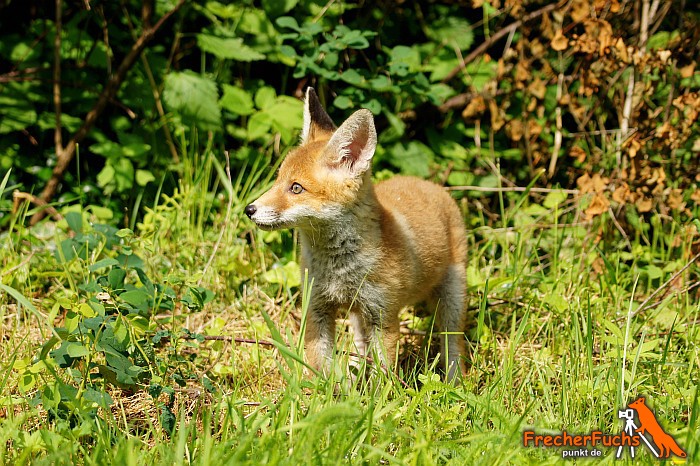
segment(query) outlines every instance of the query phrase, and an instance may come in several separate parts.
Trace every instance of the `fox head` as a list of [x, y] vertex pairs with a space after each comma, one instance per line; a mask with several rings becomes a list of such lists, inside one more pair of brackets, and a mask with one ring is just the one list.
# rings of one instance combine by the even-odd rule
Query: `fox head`
[[367, 109], [358, 110], [337, 128], [321, 104], [313, 88], [308, 87], [306, 94], [303, 117], [303, 125], [300, 145], [291, 151], [280, 166], [277, 178], [271, 189], [245, 208], [245, 212], [260, 228], [268, 230], [295, 227], [313, 227], [323, 221], [333, 221], [349, 209], [359, 198], [362, 189], [370, 186], [371, 161], [376, 148], [377, 136], [372, 113]]

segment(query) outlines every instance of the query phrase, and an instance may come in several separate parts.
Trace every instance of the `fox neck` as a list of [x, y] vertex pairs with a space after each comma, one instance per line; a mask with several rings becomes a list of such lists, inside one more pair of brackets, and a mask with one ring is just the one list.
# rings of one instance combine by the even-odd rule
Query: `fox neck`
[[375, 251], [379, 248], [381, 239], [381, 208], [377, 199], [371, 179], [368, 174], [359, 188], [356, 199], [331, 220], [318, 220], [308, 227], [299, 229], [303, 256], [308, 266], [313, 267], [330, 259], [337, 266], [357, 267], [367, 269], [369, 264], [356, 263], [361, 260], [358, 254], [362, 251]]

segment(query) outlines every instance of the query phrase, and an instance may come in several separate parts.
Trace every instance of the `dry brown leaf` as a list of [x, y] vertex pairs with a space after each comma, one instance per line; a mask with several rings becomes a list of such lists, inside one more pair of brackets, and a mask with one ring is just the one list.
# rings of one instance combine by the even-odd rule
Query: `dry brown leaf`
[[672, 53], [670, 50], [659, 50], [658, 52], [657, 50], [657, 55], [660, 60], [662, 64], [666, 64], [669, 58], [671, 57]]
[[513, 119], [506, 124], [506, 133], [510, 138], [512, 140], [517, 142], [521, 140], [523, 136], [524, 132], [524, 126], [521, 120], [517, 119]]
[[600, 215], [608, 210], [610, 206], [609, 200], [601, 193], [597, 193], [586, 210], [585, 215], [590, 218]]
[[532, 57], [536, 58], [540, 58], [544, 55], [545, 51], [545, 47], [544, 46], [538, 39], [535, 39], [530, 42], [530, 52]]
[[641, 148], [641, 143], [635, 138], [636, 139], [631, 139], [629, 143], [628, 144], [628, 154], [630, 158], [635, 158], [638, 152]]
[[696, 203], [694, 204], [700, 205], [700, 189], [696, 188], [696, 190], [691, 194], [690, 199], [694, 201]]
[[570, 149], [569, 154], [569, 156], [572, 157], [576, 158], [577, 162], [582, 164], [585, 160], [587, 156], [585, 150], [578, 146], [574, 146]]
[[503, 110], [499, 108], [498, 104], [493, 100], [489, 100], [488, 104], [491, 116], [491, 125], [494, 131], [497, 131], [503, 127], [505, 123], [505, 116]]
[[626, 46], [622, 38], [618, 38], [615, 43], [615, 47], [618, 56], [622, 62], [629, 64], [630, 62], [630, 55]]
[[616, 188], [612, 195], [612, 200], [619, 204], [623, 205], [625, 204], [630, 193], [629, 185], [624, 182]]
[[635, 205], [640, 213], [645, 213], [651, 211], [653, 204], [653, 203], [652, 199], [645, 196], [641, 196], [636, 200]]
[[542, 133], [543, 129], [543, 127], [534, 119], [532, 118], [528, 120], [528, 130], [531, 137], [534, 136], [538, 136]]
[[545, 98], [544, 97], [546, 92], [546, 86], [544, 82], [537, 77], [528, 87], [530, 93], [536, 97], [541, 100]]
[[586, 0], [573, 0], [571, 7], [570, 15], [573, 21], [578, 22], [582, 21], [590, 16], [590, 3]]
[[475, 117], [480, 117], [486, 110], [486, 104], [483, 97], [478, 95], [472, 99], [463, 110], [462, 115], [463, 119], [467, 120], [471, 119]]
[[668, 193], [667, 201], [667, 205], [673, 210], [681, 210], [685, 208], [685, 204], [683, 201], [682, 189], [678, 188], [673, 189], [667, 188]]
[[693, 63], [692, 63], [681, 68], [680, 69], [680, 74], [682, 78], [689, 78], [693, 76], [696, 64], [694, 61]]
[[551, 45], [552, 49], [556, 51], [563, 51], [567, 49], [569, 45], [568, 39], [563, 35], [562, 29], [557, 29], [553, 38], [552, 37]]

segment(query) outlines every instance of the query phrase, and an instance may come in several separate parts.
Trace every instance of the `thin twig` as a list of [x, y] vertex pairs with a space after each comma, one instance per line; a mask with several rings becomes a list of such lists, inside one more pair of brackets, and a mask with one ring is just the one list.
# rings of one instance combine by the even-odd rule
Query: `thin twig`
[[[126, 55], [120, 64], [115, 75], [110, 78], [100, 94], [95, 104], [86, 116], [81, 126], [72, 137], [62, 152], [53, 170], [52, 175], [39, 197], [45, 202], [50, 201], [55, 194], [66, 170], [75, 155], [77, 146], [88, 134], [108, 104], [114, 97], [121, 86], [128, 72], [147, 45], [158, 31], [184, 4], [186, 0], [180, 0], [174, 8], [163, 15], [153, 27], [145, 29]], [[45, 216], [45, 210], [40, 210], [31, 217], [30, 224], [34, 225]]]
[[491, 47], [494, 43], [518, 28], [523, 24], [565, 5], [568, 0], [563, 0], [557, 3], [548, 5], [525, 16], [520, 20], [516, 21], [502, 29], [486, 40], [469, 54], [453, 69], [442, 79], [442, 83], [449, 82], [471, 62]]
[[59, 221], [63, 219], [63, 216], [52, 206], [48, 205], [48, 203], [37, 197], [29, 193], [17, 191], [16, 189], [13, 194], [13, 213], [17, 212], [21, 203], [23, 200], [44, 208], [54, 219], [54, 220]]
[[537, 193], [552, 193], [552, 192], [576, 195], [580, 194], [580, 190], [574, 189], [544, 188], [532, 187], [531, 188], [514, 186], [506, 187], [492, 187], [470, 186], [452, 186], [444, 188], [449, 191], [468, 191], [491, 192], [523, 192], [527, 191]]

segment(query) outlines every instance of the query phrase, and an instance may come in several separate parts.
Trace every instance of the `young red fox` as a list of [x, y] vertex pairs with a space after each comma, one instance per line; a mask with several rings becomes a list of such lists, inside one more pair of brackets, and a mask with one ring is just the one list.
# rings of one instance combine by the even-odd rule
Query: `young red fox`
[[387, 366], [394, 365], [399, 333], [399, 311], [403, 307], [427, 300], [429, 310], [436, 310], [436, 331], [440, 332], [442, 363], [449, 381], [455, 381], [463, 373], [466, 237], [460, 210], [453, 199], [438, 185], [412, 177], [397, 176], [374, 186], [371, 180], [371, 161], [378, 143], [372, 113], [365, 109], [356, 111], [337, 130], [312, 88], [308, 88], [304, 108], [304, 120], [300, 146], [291, 151], [281, 165], [277, 179], [271, 189], [245, 208], [245, 213], [262, 229], [298, 228], [302, 251], [302, 270], [307, 269], [312, 284], [305, 339], [306, 354], [309, 363], [318, 370], [327, 371], [332, 357], [335, 338], [335, 321], [339, 309], [347, 309], [353, 326], [358, 354], [378, 354]]

